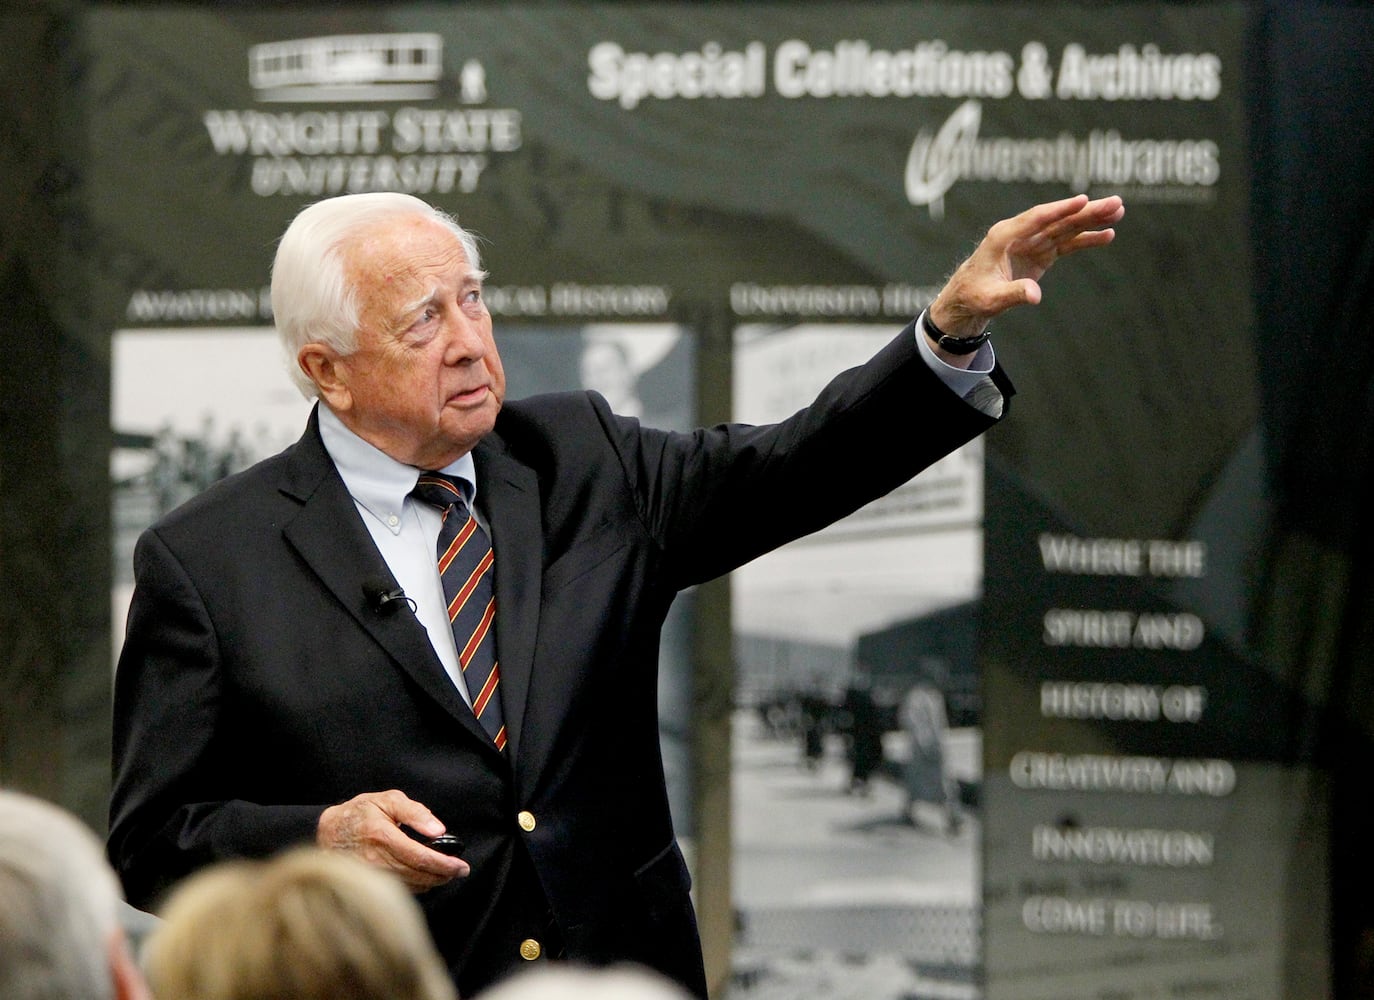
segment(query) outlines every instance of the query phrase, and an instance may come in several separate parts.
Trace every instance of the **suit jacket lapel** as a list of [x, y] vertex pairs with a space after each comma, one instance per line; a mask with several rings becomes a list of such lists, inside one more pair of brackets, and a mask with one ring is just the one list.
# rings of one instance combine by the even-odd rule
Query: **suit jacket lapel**
[[509, 740], [508, 752], [514, 760], [522, 745], [523, 723], [531, 687], [534, 653], [539, 618], [542, 572], [542, 520], [536, 473], [508, 456], [490, 436], [473, 451], [478, 473], [479, 503], [490, 527], [495, 563], [497, 651], [501, 674], [500, 694]]
[[494, 755], [501, 756], [445, 672], [422, 625], [406, 610], [385, 614], [372, 606], [364, 585], [366, 581], [382, 579], [396, 587], [395, 581], [360, 517], [319, 436], [317, 419], [313, 414], [308, 429], [291, 454], [282, 490], [302, 503], [299, 513], [282, 527], [285, 538], [359, 624], [415, 682]]

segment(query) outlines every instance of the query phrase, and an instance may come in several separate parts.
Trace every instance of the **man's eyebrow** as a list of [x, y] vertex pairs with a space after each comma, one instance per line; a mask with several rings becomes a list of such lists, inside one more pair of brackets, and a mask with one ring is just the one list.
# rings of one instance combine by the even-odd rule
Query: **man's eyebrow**
[[416, 311], [434, 301], [438, 294], [440, 286], [436, 283], [429, 287], [429, 289], [414, 301], [403, 306], [403, 315], [407, 315]]
[[[440, 296], [441, 286], [440, 282], [435, 282], [415, 300], [402, 306], [402, 315], [407, 315], [435, 301]], [[483, 287], [485, 275], [481, 270], [473, 269], [463, 275], [461, 282], [462, 288]]]

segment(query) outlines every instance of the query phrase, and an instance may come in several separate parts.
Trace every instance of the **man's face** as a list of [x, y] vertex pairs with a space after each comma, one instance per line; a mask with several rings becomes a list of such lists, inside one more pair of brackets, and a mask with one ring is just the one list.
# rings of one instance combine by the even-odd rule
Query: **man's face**
[[322, 345], [308, 345], [301, 351], [301, 363], [316, 381], [322, 398], [356, 434], [400, 462], [422, 468], [441, 468], [467, 452], [492, 428], [505, 394], [505, 378], [493, 337], [491, 317], [482, 298], [482, 288], [458, 239], [439, 222], [420, 216], [391, 219], [363, 231], [346, 250], [345, 274], [357, 292], [360, 311], [358, 350], [344, 357]]

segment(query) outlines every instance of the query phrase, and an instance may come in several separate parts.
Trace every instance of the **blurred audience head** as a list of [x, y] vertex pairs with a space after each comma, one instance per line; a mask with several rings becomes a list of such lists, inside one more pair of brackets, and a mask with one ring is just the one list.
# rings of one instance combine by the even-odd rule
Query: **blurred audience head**
[[456, 992], [435, 949], [417, 903], [396, 878], [353, 859], [311, 848], [298, 848], [269, 861], [230, 861], [200, 871], [175, 890], [161, 911], [162, 923], [148, 938], [142, 959], [156, 1000], [455, 1000]]
[[55, 805], [15, 791], [0, 789], [0, 996], [7, 1000], [146, 1000], [147, 987], [133, 959], [119, 919], [123, 895], [96, 836], [74, 816]]
[[545, 965], [513, 976], [480, 994], [477, 1000], [692, 1000], [691, 996], [677, 984], [650, 970], [636, 966], [624, 964], [606, 967], [590, 967], [573, 964], [558, 963]]

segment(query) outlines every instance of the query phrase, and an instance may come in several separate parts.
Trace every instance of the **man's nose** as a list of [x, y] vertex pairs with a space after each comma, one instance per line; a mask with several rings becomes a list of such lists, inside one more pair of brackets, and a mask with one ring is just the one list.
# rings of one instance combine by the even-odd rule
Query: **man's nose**
[[480, 360], [486, 353], [486, 339], [483, 335], [481, 324], [457, 310], [447, 332], [448, 340], [445, 355], [445, 362], [449, 364], [460, 364]]

